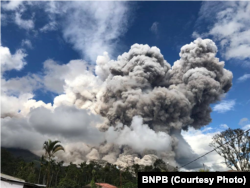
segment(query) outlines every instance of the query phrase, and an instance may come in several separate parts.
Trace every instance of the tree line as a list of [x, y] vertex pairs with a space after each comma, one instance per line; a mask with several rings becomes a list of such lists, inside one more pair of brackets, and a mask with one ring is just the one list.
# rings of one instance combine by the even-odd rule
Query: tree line
[[[43, 143], [44, 154], [39, 161], [26, 162], [20, 158], [14, 158], [6, 149], [1, 149], [1, 172], [16, 177], [23, 179], [27, 182], [46, 185], [47, 188], [79, 188], [88, 185], [92, 188], [95, 187], [95, 182], [107, 183], [124, 188], [133, 188], [137, 187], [138, 172], [167, 172], [168, 170], [166, 163], [163, 160], [157, 159], [152, 166], [146, 166], [135, 164], [134, 165], [121, 170], [118, 166], [109, 163], [101, 164], [97, 161], [90, 161], [89, 163], [83, 162], [77, 165], [72, 163], [66, 166], [63, 161], [55, 161], [55, 152], [64, 151], [64, 147], [60, 145], [60, 141], [54, 141], [48, 140]], [[250, 156], [250, 139], [249, 132], [238, 129], [233, 130], [228, 128], [227, 130], [215, 135], [212, 140], [210, 146], [214, 147], [216, 152], [224, 158], [226, 167], [240, 171], [250, 171], [250, 164], [249, 160]], [[200, 169], [199, 172], [204, 172], [209, 170], [204, 169]]]
[[96, 161], [90, 161], [89, 163], [83, 162], [78, 165], [71, 163], [67, 166], [64, 165], [64, 161], [56, 161], [54, 157], [55, 153], [59, 151], [64, 151], [63, 146], [59, 144], [59, 141], [53, 141], [49, 140], [44, 143], [43, 147], [45, 154], [41, 157], [39, 161], [26, 162], [22, 159], [13, 157], [7, 150], [3, 149], [2, 150], [1, 162], [2, 164], [1, 172], [16, 177], [23, 179], [28, 182], [38, 184], [44, 184], [48, 188], [78, 188], [83, 187], [87, 185], [92, 188], [95, 187], [95, 182], [106, 183], [114, 185], [118, 187], [129, 188], [137, 188], [137, 178], [138, 172], [164, 172], [168, 171], [166, 163], [162, 159], [157, 159], [153, 165], [149, 166], [145, 166], [136, 164], [121, 170], [118, 166], [107, 162], [105, 164], [101, 164]]

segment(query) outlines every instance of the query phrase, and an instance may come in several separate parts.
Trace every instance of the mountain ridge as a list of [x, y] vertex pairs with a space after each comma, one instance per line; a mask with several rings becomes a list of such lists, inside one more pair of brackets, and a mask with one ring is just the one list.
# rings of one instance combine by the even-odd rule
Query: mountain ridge
[[41, 158], [30, 151], [26, 149], [16, 148], [1, 147], [1, 153], [3, 148], [4, 149], [8, 151], [10, 153], [11, 153], [12, 156], [16, 158], [21, 158], [26, 162], [39, 161], [40, 159]]

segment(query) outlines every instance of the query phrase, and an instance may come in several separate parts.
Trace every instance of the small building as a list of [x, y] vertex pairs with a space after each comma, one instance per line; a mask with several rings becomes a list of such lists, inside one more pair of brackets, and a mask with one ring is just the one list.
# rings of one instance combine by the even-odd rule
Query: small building
[[108, 184], [109, 183], [95, 183], [97, 187], [98, 188], [118, 188], [116, 186]]
[[1, 188], [39, 188], [46, 187], [46, 185], [35, 184], [31, 183], [25, 182], [25, 180], [14, 177], [4, 174], [1, 173]]

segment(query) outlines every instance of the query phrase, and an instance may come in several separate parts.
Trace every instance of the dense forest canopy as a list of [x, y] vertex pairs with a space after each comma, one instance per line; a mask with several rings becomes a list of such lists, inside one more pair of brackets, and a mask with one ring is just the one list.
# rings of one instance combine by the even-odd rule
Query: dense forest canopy
[[[123, 188], [128, 188], [137, 187], [137, 173], [140, 171], [148, 171], [161, 172], [168, 171], [167, 166], [163, 161], [159, 159], [151, 166], [134, 165], [125, 169], [120, 170], [118, 166], [111, 164], [107, 162], [103, 163], [96, 161], [92, 161], [88, 163], [84, 162], [78, 165], [71, 163], [66, 167], [63, 161], [57, 162], [54, 160], [51, 161], [51, 178], [49, 183], [49, 187], [68, 188], [75, 188], [82, 187], [91, 183], [91, 181], [98, 182], [103, 182], [118, 186], [122, 185]], [[15, 157], [7, 150], [1, 147], [1, 172], [5, 174], [9, 175], [23, 179], [28, 182], [33, 183], [46, 184], [47, 167], [48, 161], [41, 157], [40, 161], [35, 160], [27, 162], [23, 159], [19, 157]]]

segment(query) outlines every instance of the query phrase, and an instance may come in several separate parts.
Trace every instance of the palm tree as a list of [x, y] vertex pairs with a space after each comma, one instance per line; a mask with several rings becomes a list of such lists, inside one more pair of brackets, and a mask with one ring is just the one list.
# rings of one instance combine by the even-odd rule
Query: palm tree
[[56, 163], [54, 159], [52, 159], [51, 162], [51, 172], [52, 174], [51, 179], [49, 185], [50, 188], [51, 186], [51, 185], [54, 173], [56, 167]]
[[62, 161], [57, 163], [56, 164], [56, 169], [57, 173], [56, 174], [55, 187], [57, 187], [57, 181], [58, 175], [63, 165], [64, 161]]
[[42, 181], [44, 185], [46, 181], [46, 175], [48, 172], [49, 162], [46, 160], [44, 160], [42, 164], [42, 167], [41, 172], [43, 172], [43, 180]]
[[49, 138], [49, 140], [44, 142], [43, 147], [43, 148], [45, 151], [45, 158], [46, 156], [49, 160], [50, 162], [51, 158], [53, 158], [55, 153], [61, 150], [65, 151], [63, 146], [57, 143], [60, 143], [60, 141], [51, 141]]
[[40, 164], [39, 174], [38, 179], [38, 185], [40, 181], [40, 176], [43, 164], [44, 164], [45, 160], [43, 154], [42, 157], [41, 157], [39, 162]]
[[60, 143], [60, 141], [51, 141], [49, 138], [49, 140], [44, 142], [43, 147], [43, 148], [45, 151], [45, 156], [48, 160], [49, 164], [48, 165], [48, 171], [47, 182], [46, 187], [48, 187], [50, 180], [50, 174], [51, 162], [53, 158], [55, 153], [61, 150], [65, 151], [63, 146], [57, 143]]

